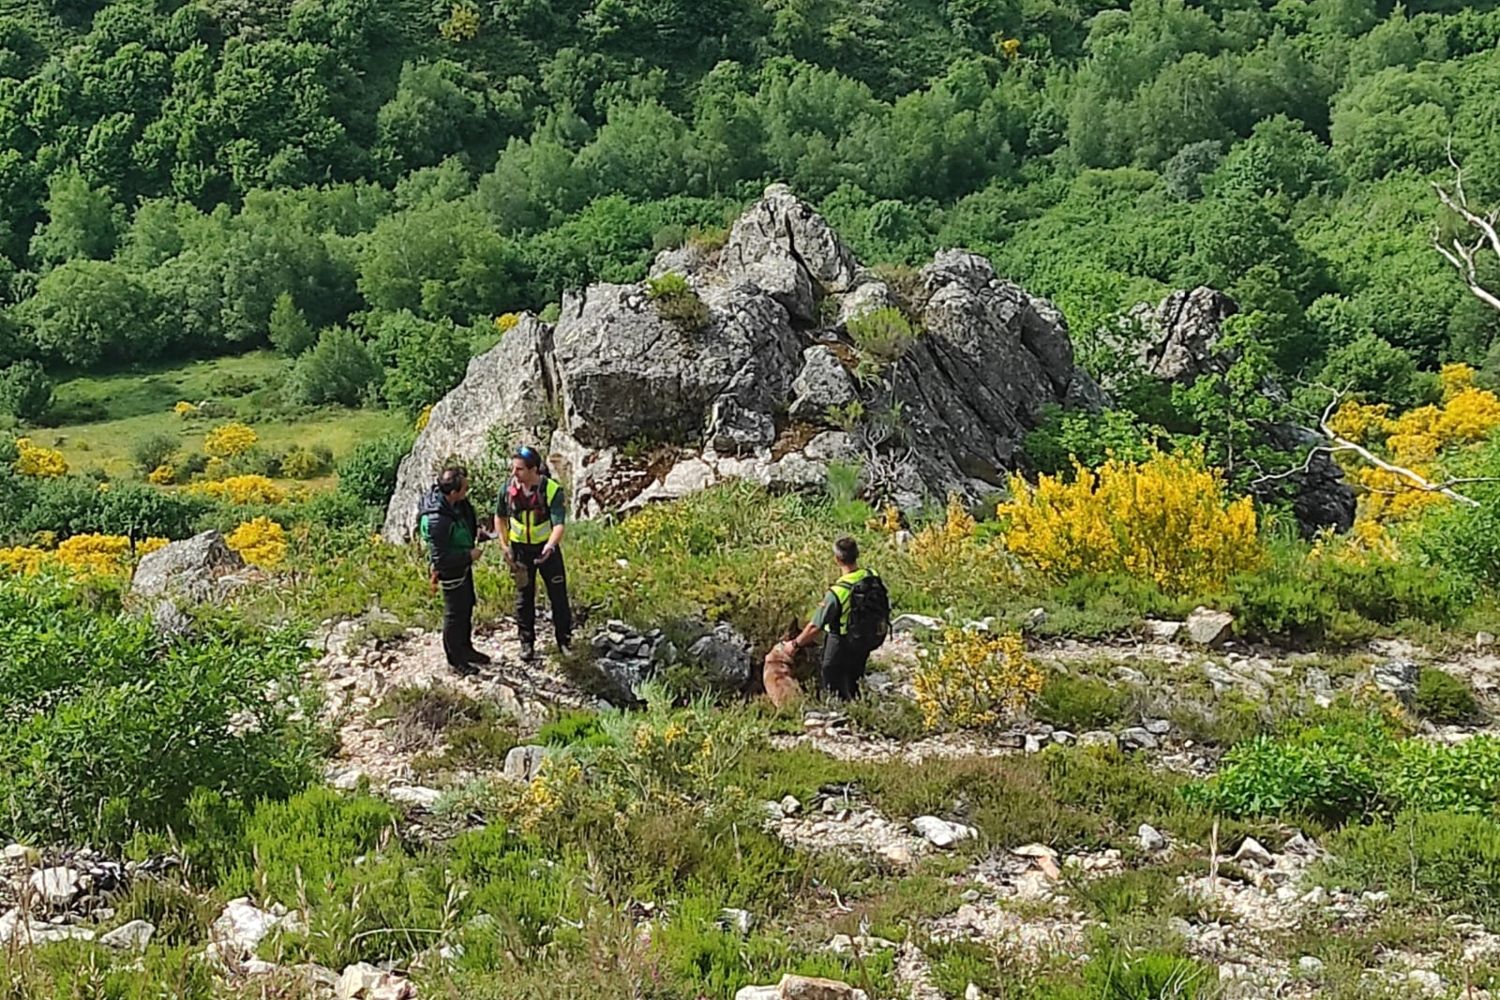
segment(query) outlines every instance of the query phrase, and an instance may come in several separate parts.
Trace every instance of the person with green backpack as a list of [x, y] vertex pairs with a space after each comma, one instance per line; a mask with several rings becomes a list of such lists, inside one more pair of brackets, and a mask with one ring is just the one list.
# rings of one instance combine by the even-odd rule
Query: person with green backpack
[[859, 548], [854, 538], [844, 537], [834, 542], [833, 555], [841, 576], [829, 589], [812, 619], [797, 637], [783, 644], [790, 656], [815, 642], [819, 631], [825, 635], [822, 663], [823, 686], [843, 701], [856, 697], [859, 683], [865, 674], [869, 656], [885, 642], [890, 630], [890, 603], [884, 583], [872, 570], [859, 568]]
[[451, 467], [444, 470], [419, 505], [419, 527], [422, 539], [427, 543], [432, 579], [442, 592], [444, 604], [442, 642], [448, 666], [464, 678], [478, 673], [478, 666], [490, 663], [491, 658], [475, 649], [472, 638], [472, 621], [476, 602], [473, 568], [483, 555], [477, 544], [489, 535], [479, 529], [475, 510], [469, 500], [469, 476], [463, 467]]

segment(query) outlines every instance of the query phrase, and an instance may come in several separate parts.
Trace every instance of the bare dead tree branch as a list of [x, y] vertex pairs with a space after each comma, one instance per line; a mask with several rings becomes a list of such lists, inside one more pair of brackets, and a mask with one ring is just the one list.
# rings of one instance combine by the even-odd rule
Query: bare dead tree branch
[[1472, 294], [1494, 309], [1500, 310], [1500, 296], [1483, 286], [1479, 274], [1479, 258], [1487, 250], [1500, 262], [1500, 206], [1484, 215], [1472, 207], [1464, 186], [1462, 168], [1453, 156], [1450, 143], [1448, 158], [1456, 179], [1450, 189], [1434, 181], [1433, 187], [1441, 203], [1460, 218], [1475, 234], [1470, 241], [1444, 234], [1440, 226], [1435, 228], [1432, 237], [1434, 248], [1453, 266]]
[[[1328, 386], [1318, 385], [1330, 393], [1330, 399], [1318, 423], [1318, 430], [1328, 442], [1311, 447], [1300, 465], [1284, 471], [1260, 476], [1249, 485], [1253, 488], [1310, 471], [1312, 461], [1320, 454], [1329, 456], [1344, 452], [1353, 453], [1370, 465], [1403, 479], [1412, 491], [1438, 493], [1469, 507], [1480, 507], [1480, 502], [1456, 490], [1455, 486], [1482, 483], [1500, 482], [1500, 477], [1463, 477], [1434, 482], [1411, 469], [1396, 465], [1382, 458], [1367, 448], [1338, 434], [1331, 426], [1332, 417], [1345, 394]], [[1398, 491], [1367, 487], [1368, 492], [1394, 496]]]

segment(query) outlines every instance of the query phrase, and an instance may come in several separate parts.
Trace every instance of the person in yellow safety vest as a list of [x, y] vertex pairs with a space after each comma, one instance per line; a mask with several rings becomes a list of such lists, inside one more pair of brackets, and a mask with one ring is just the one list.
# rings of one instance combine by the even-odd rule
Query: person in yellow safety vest
[[558, 648], [566, 653], [572, 640], [572, 622], [561, 543], [565, 530], [566, 511], [562, 487], [541, 471], [541, 455], [532, 447], [522, 446], [513, 453], [511, 478], [498, 500], [495, 518], [495, 534], [517, 579], [515, 615], [524, 660], [535, 659], [535, 617], [536, 577], [539, 570], [546, 586]]
[[842, 575], [829, 589], [811, 621], [795, 639], [783, 644], [791, 656], [814, 642], [819, 632], [825, 633], [822, 661], [822, 679], [825, 688], [845, 701], [854, 698], [872, 652], [885, 642], [890, 626], [890, 607], [888, 594], [881, 578], [870, 570], [858, 568], [859, 550], [855, 539], [844, 537], [834, 543], [834, 559]]

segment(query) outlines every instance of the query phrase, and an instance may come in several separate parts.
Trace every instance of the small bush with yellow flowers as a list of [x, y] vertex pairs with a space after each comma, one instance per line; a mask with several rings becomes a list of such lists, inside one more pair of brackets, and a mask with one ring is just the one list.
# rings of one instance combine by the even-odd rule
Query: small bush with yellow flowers
[[176, 482], [177, 474], [173, 465], [169, 464], [157, 465], [148, 475], [146, 480], [154, 485], [171, 485]]
[[288, 546], [286, 533], [282, 525], [264, 516], [260, 516], [239, 525], [226, 539], [228, 546], [241, 555], [247, 563], [266, 569], [274, 569], [284, 564]]
[[494, 324], [497, 332], [504, 334], [508, 332], [519, 324], [520, 320], [519, 314], [512, 312], [506, 312], [496, 317]]
[[1251, 498], [1229, 499], [1220, 472], [1205, 467], [1201, 453], [1170, 455], [1158, 453], [1142, 463], [1111, 459], [1095, 471], [1075, 464], [1073, 479], [1043, 475], [1034, 487], [1017, 475], [1010, 481], [1013, 498], [997, 509], [1006, 527], [1005, 544], [1022, 562], [1055, 580], [1065, 580], [1087, 574], [1122, 574], [1152, 581], [1168, 594], [1203, 592], [1222, 587], [1233, 575], [1256, 568], [1264, 560], [1264, 547], [1258, 536], [1256, 512]]
[[204, 438], [204, 451], [212, 457], [227, 459], [244, 455], [254, 448], [258, 441], [258, 436], [253, 429], [243, 423], [233, 422], [212, 429]]
[[189, 493], [241, 505], [279, 505], [287, 501], [287, 493], [283, 488], [267, 477], [259, 475], [230, 476], [221, 480], [211, 480], [195, 483], [188, 488]]
[[428, 404], [419, 413], [414, 424], [414, 428], [419, 434], [426, 429], [431, 417], [433, 407], [432, 404]]
[[150, 538], [134, 544], [126, 535], [79, 534], [65, 539], [53, 549], [40, 546], [0, 548], [0, 572], [27, 576], [50, 571], [71, 579], [85, 579], [101, 577], [128, 577], [134, 565], [141, 557], [168, 544], [166, 539]]
[[199, 411], [199, 407], [192, 403], [187, 401], [178, 401], [173, 408], [173, 412], [178, 419], [189, 419], [198, 415]]
[[29, 438], [18, 438], [15, 443], [18, 455], [14, 467], [20, 475], [36, 478], [57, 478], [66, 475], [68, 471], [68, 464], [60, 452], [33, 444]]
[[929, 525], [921, 530], [914, 538], [911, 547], [912, 558], [919, 568], [926, 570], [943, 566], [957, 566], [966, 561], [976, 543], [975, 537], [977, 522], [957, 496], [950, 496], [943, 520]]
[[928, 728], [981, 728], [995, 725], [1026, 706], [1041, 690], [1045, 679], [1043, 671], [1026, 653], [1020, 634], [993, 635], [984, 631], [949, 628], [942, 634], [936, 658], [928, 658], [913, 676], [916, 700]]
[[[1441, 368], [1442, 405], [1423, 405], [1392, 418], [1387, 404], [1365, 404], [1355, 400], [1345, 401], [1329, 421], [1332, 431], [1348, 440], [1384, 454], [1391, 462], [1433, 482], [1441, 479], [1444, 459], [1451, 457], [1457, 449], [1469, 448], [1486, 440], [1500, 425], [1500, 396], [1474, 385], [1474, 369], [1458, 362]], [[1381, 523], [1405, 520], [1430, 507], [1445, 504], [1449, 499], [1435, 490], [1421, 488], [1408, 477], [1370, 464], [1343, 451], [1339, 455], [1357, 483], [1366, 489], [1360, 501], [1360, 518]]]

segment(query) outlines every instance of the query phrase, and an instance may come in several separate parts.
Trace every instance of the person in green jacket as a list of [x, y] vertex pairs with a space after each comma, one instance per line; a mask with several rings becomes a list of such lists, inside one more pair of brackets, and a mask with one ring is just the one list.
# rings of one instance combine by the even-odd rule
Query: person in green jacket
[[785, 642], [784, 647], [790, 656], [815, 642], [820, 633], [825, 635], [821, 671], [824, 688], [843, 700], [855, 698], [872, 652], [884, 643], [890, 628], [890, 607], [888, 594], [881, 578], [870, 570], [859, 567], [859, 546], [853, 538], [843, 537], [834, 542], [833, 556], [841, 576], [830, 587], [808, 625], [794, 638]]
[[420, 531], [428, 546], [431, 571], [443, 594], [444, 614], [442, 637], [444, 650], [449, 667], [463, 677], [478, 673], [477, 666], [492, 662], [489, 657], [475, 649], [472, 638], [472, 620], [476, 602], [473, 568], [483, 555], [477, 544], [485, 537], [478, 527], [476, 513], [468, 498], [470, 485], [467, 470], [461, 467], [451, 467], [444, 470], [419, 507]]

